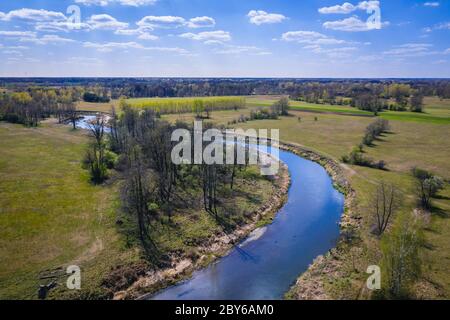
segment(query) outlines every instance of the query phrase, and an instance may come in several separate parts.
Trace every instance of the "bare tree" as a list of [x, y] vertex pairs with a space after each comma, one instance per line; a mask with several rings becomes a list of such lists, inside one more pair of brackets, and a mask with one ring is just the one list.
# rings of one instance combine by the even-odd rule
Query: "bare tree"
[[392, 184], [387, 185], [384, 181], [382, 181], [372, 199], [371, 204], [371, 208], [375, 221], [375, 231], [378, 236], [380, 236], [384, 233], [396, 211], [400, 206], [402, 201], [401, 199], [401, 195], [396, 186]]
[[150, 206], [153, 200], [153, 195], [155, 192], [152, 182], [152, 176], [150, 170], [147, 170], [139, 146], [130, 147], [129, 159], [129, 169], [127, 172], [127, 178], [123, 187], [122, 188], [122, 198], [125, 206], [128, 212], [136, 216], [138, 224], [139, 237], [145, 251], [149, 257], [156, 261], [158, 253], [157, 248], [151, 237], [150, 231], [151, 221], [154, 217], [154, 213]]

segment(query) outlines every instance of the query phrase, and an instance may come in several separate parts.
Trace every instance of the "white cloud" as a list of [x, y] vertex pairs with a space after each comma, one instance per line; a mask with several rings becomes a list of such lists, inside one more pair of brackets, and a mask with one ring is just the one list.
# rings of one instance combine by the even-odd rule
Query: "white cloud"
[[18, 37], [22, 38], [29, 37], [35, 37], [36, 35], [36, 33], [35, 32], [27, 31], [0, 31], [0, 36], [9, 37], [13, 37], [17, 38]]
[[429, 27], [424, 29], [425, 32], [432, 32], [434, 30], [442, 30], [446, 29], [450, 30], [450, 22], [445, 22], [432, 26], [434, 27]]
[[364, 10], [372, 10], [379, 9], [380, 7], [380, 1], [361, 1], [363, 2], [359, 2], [357, 6], [357, 9]]
[[178, 36], [183, 38], [190, 39], [198, 41], [204, 41], [208, 42], [212, 40], [215, 41], [230, 41], [231, 37], [230, 33], [222, 30], [219, 30], [215, 31], [205, 32], [195, 33], [184, 33]]
[[119, 21], [113, 17], [107, 14], [100, 14], [96, 15], [92, 15], [87, 22], [88, 25], [94, 30], [115, 30], [128, 28], [129, 24], [124, 22]]
[[268, 24], [280, 23], [286, 19], [287, 19], [284, 15], [280, 14], [272, 13], [268, 13], [262, 10], [251, 10], [247, 15], [250, 19], [250, 23], [257, 25]]
[[427, 7], [439, 7], [440, 5], [440, 3], [438, 2], [425, 2], [423, 5]]
[[215, 43], [221, 46], [213, 50], [213, 53], [217, 54], [230, 55], [246, 54], [251, 55], [256, 55], [260, 56], [267, 55], [271, 55], [272, 53], [264, 49], [254, 46], [250, 46], [232, 45], [221, 43]]
[[136, 29], [119, 29], [115, 31], [115, 34], [125, 36], [136, 36], [140, 39], [145, 40], [156, 40], [160, 38], [150, 33], [153, 29], [154, 28], [146, 27], [139, 27]]
[[68, 32], [76, 30], [83, 30], [87, 31], [92, 29], [90, 25], [86, 23], [77, 23], [69, 21], [51, 21], [49, 22], [40, 22], [36, 23], [35, 28], [35, 30], [45, 32]]
[[7, 13], [0, 13], [0, 19], [2, 20], [9, 21], [17, 19], [23, 20], [36, 21], [62, 21], [68, 19], [64, 14], [60, 12], [50, 11], [42, 9], [37, 9], [21, 8], [23, 9], [14, 10]]
[[191, 18], [187, 24], [188, 27], [191, 28], [213, 27], [214, 27], [216, 22], [215, 21], [213, 18], [206, 16], [201, 16], [203, 17], [199, 17]]
[[186, 20], [182, 17], [176, 16], [146, 16], [139, 21], [138, 20], [137, 25], [141, 27], [162, 28], [176, 28], [184, 26], [186, 24]]
[[347, 41], [333, 38], [325, 35], [318, 32], [312, 31], [288, 31], [290, 32], [282, 33], [281, 40], [289, 42], [295, 42], [303, 44], [320, 45], [330, 45], [343, 44]]
[[140, 6], [151, 5], [155, 4], [157, 0], [119, 0], [119, 2], [123, 5], [129, 6], [133, 6], [137, 7]]
[[[369, 31], [374, 29], [373, 27], [372, 29], [371, 24], [369, 24], [361, 20], [358, 17], [354, 16], [342, 20], [332, 21], [328, 21], [322, 24], [327, 29], [343, 31], [352, 32]], [[387, 22], [383, 22], [380, 27], [381, 27], [389, 25], [389, 23]]]
[[331, 58], [345, 58], [350, 57], [352, 52], [353, 52], [359, 49], [358, 48], [353, 46], [332, 48], [326, 47], [328, 48], [323, 48], [321, 45], [317, 44], [309, 44], [311, 45], [304, 46], [303, 49], [309, 50], [317, 54], [322, 54], [326, 55]]
[[107, 14], [98, 14], [96, 15], [92, 15], [87, 21], [78, 23], [66, 20], [64, 21], [48, 21], [40, 22], [36, 23], [35, 28], [37, 31], [48, 32], [67, 32], [81, 30], [85, 31], [98, 30], [112, 30], [127, 29], [129, 25], [128, 23], [118, 21], [117, 19]]
[[197, 28], [214, 27], [216, 23], [214, 18], [206, 16], [195, 17], [188, 20], [182, 17], [178, 16], [146, 16], [136, 23], [139, 27], [160, 28], [164, 28], [166, 29], [184, 27], [193, 28]]
[[102, 6], [108, 6], [109, 4], [116, 3], [126, 6], [132, 6], [136, 7], [155, 4], [157, 0], [75, 0], [75, 2], [89, 6], [91, 5]]
[[75, 42], [75, 40], [66, 38], [59, 37], [58, 35], [44, 35], [44, 36], [40, 38], [36, 37], [31, 37], [20, 38], [20, 40], [18, 41], [25, 42], [29, 42], [34, 43], [40, 45], [52, 44], [65, 43], [70, 43]]
[[320, 33], [313, 31], [288, 31], [290, 32], [283, 33], [282, 36], [282, 40], [289, 41], [293, 41], [301, 43], [308, 43], [316, 40], [322, 38], [326, 38], [328, 37]]
[[328, 7], [323, 7], [318, 9], [319, 13], [324, 14], [348, 14], [353, 12], [357, 10], [365, 10], [363, 11], [379, 9], [380, 5], [380, 1], [361, 1], [363, 2], [359, 2], [356, 6], [348, 2], [346, 2], [341, 5], [336, 5]]
[[141, 44], [134, 42], [115, 42], [101, 43], [85, 42], [82, 47], [88, 48], [92, 48], [97, 50], [101, 52], [109, 52], [114, 50], [115, 49], [144, 49], [144, 48]]
[[387, 55], [399, 58], [408, 57], [419, 57], [440, 54], [443, 52], [433, 51], [429, 50], [434, 46], [432, 44], [422, 43], [409, 43], [401, 45], [395, 46], [391, 49], [383, 52], [383, 55]]
[[88, 6], [93, 5], [102, 6], [106, 6], [114, 1], [112, 0], [75, 0], [75, 3], [78, 3], [83, 4]]
[[114, 42], [100, 43], [86, 42], [82, 45], [86, 48], [92, 48], [98, 51], [103, 52], [110, 52], [116, 49], [128, 50], [129, 49], [137, 49], [151, 51], [168, 52], [182, 54], [186, 54], [190, 53], [185, 49], [176, 47], [146, 47], [138, 43], [134, 42]]
[[139, 39], [144, 40], [158, 40], [159, 38], [160, 37], [151, 34], [147, 32], [143, 33], [138, 36]]
[[347, 14], [352, 12], [356, 10], [356, 7], [352, 4], [347, 2], [341, 5], [338, 5], [327, 7], [320, 8], [318, 9], [319, 13], [326, 14]]
[[182, 55], [186, 55], [191, 54], [187, 50], [182, 48], [176, 47], [146, 47], [143, 49], [150, 51], [168, 52], [172, 53], [176, 53]]

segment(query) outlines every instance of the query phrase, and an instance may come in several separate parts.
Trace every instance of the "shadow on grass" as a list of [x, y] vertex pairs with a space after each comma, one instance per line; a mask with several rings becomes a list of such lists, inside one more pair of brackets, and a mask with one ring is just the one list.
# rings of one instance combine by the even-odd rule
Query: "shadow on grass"
[[449, 213], [444, 210], [438, 207], [434, 206], [433, 205], [430, 211], [431, 211], [432, 215], [438, 216], [438, 217], [446, 219], [449, 218]]

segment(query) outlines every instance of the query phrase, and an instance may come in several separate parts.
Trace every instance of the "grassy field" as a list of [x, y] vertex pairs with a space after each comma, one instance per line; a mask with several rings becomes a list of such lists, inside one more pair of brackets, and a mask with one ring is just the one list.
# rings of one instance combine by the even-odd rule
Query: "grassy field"
[[[0, 297], [34, 296], [38, 283], [39, 272], [81, 260], [88, 279], [94, 279], [94, 275], [104, 275], [112, 263], [137, 261], [137, 253], [127, 247], [127, 243], [114, 225], [117, 202], [114, 187], [94, 187], [87, 182], [87, 174], [78, 165], [87, 136], [64, 127], [46, 124], [36, 130], [2, 123], [0, 127], [0, 146], [4, 151], [0, 157], [0, 200], [2, 232], [0, 236], [0, 253], [3, 258], [0, 264]], [[359, 270], [348, 274], [354, 280], [348, 283], [324, 274], [327, 291], [331, 296], [339, 298], [355, 298], [365, 282], [365, 266], [378, 263], [379, 255], [377, 241], [369, 232], [371, 226], [369, 198], [381, 180], [394, 183], [400, 188], [404, 196], [403, 212], [410, 212], [415, 206], [414, 182], [409, 170], [416, 165], [450, 180], [450, 126], [448, 121], [450, 113], [450, 100], [425, 98], [425, 114], [412, 114], [408, 112], [386, 112], [381, 115], [390, 120], [392, 131], [376, 140], [374, 146], [365, 148], [365, 155], [376, 160], [386, 160], [388, 170], [384, 171], [356, 166], [347, 166], [346, 173], [356, 191], [356, 211], [363, 219], [362, 236], [367, 252], [356, 261]], [[258, 120], [234, 125], [243, 128], [279, 128], [281, 140], [295, 142], [338, 160], [360, 142], [366, 128], [375, 118], [350, 115], [351, 107], [314, 105], [309, 108], [340, 108], [339, 112], [313, 113], [296, 109], [297, 102], [293, 102], [294, 107], [289, 117], [282, 117], [278, 120]], [[425, 231], [427, 246], [422, 250], [424, 258], [424, 274], [417, 291], [420, 298], [450, 297], [450, 218], [450, 189], [448, 185], [433, 202], [436, 208]], [[167, 251], [189, 250], [193, 247], [179, 240], [180, 235], [187, 238], [202, 238], [218, 229], [207, 215], [185, 215], [181, 213], [173, 219], [182, 228], [172, 228], [166, 225], [157, 236], [158, 243]], [[249, 115], [250, 110], [258, 106], [270, 105], [274, 97], [255, 97], [256, 102], [249, 101], [245, 109], [212, 112], [210, 122], [226, 125], [241, 115]], [[166, 120], [195, 120], [192, 113], [163, 115]], [[91, 108], [108, 112], [111, 104], [81, 104], [79, 108]], [[264, 196], [258, 188], [251, 188], [262, 201]], [[346, 270], [352, 269], [353, 262], [348, 261]], [[99, 281], [92, 280], [90, 287], [94, 288]], [[6, 252], [17, 252], [14, 256]]]
[[[291, 109], [295, 110], [304, 111], [308, 111], [322, 113], [332, 113], [345, 114], [362, 115], [371, 116], [373, 113], [361, 110], [360, 110], [347, 106], [343, 106], [323, 104], [317, 104], [309, 103], [301, 101], [295, 101], [291, 100], [290, 105]], [[275, 97], [271, 99], [267, 97], [247, 97], [247, 105], [252, 107], [265, 106], [267, 107], [271, 105], [276, 102], [278, 97]]]
[[[424, 113], [418, 113], [403, 111], [404, 112], [392, 111], [384, 111], [380, 113], [380, 117], [388, 120], [409, 121], [430, 123], [443, 124], [450, 124], [450, 113], [447, 101], [442, 101], [434, 97], [427, 97], [424, 101], [426, 107]], [[307, 111], [321, 113], [332, 113], [346, 115], [354, 115], [371, 116], [373, 113], [346, 106], [323, 104], [316, 104], [299, 101], [291, 101], [290, 104], [292, 110], [303, 111]], [[247, 105], [252, 107], [263, 106], [269, 106], [278, 100], [278, 95], [272, 98], [267, 96], [258, 96], [256, 97], [247, 97]]]
[[[135, 98], [125, 99], [126, 103], [135, 108], [144, 109], [146, 108], [151, 109], [162, 114], [187, 113], [192, 112], [197, 108], [201, 109], [220, 110], [233, 110], [245, 107], [245, 98], [242, 97], [227, 96], [223, 97], [203, 97], [169, 98]], [[117, 110], [119, 105], [119, 100], [112, 100], [108, 103], [90, 103], [82, 101], [78, 103], [77, 107], [79, 110], [92, 111], [110, 112], [113, 105]]]
[[[362, 216], [363, 225], [362, 236], [367, 248], [366, 254], [355, 264], [361, 266], [359, 272], [349, 274], [353, 281], [346, 282], [324, 275], [328, 293], [337, 298], [354, 298], [365, 283], [365, 269], [368, 264], [377, 264], [379, 259], [378, 242], [369, 232], [373, 222], [369, 216], [370, 207], [369, 200], [380, 180], [396, 184], [401, 190], [404, 196], [404, 201], [401, 212], [411, 212], [416, 206], [414, 188], [414, 181], [410, 173], [412, 167], [417, 166], [428, 170], [446, 179], [450, 179], [450, 139], [450, 126], [447, 121], [437, 121], [424, 116], [420, 121], [391, 118], [390, 122], [392, 128], [390, 133], [385, 134], [376, 141], [374, 146], [365, 149], [365, 155], [376, 160], [386, 160], [388, 170], [384, 171], [356, 166], [348, 166], [346, 173], [357, 193], [356, 206], [357, 213]], [[347, 154], [361, 141], [367, 126], [374, 118], [325, 113], [319, 114], [294, 110], [289, 117], [282, 117], [278, 120], [259, 120], [236, 124], [235, 127], [243, 128], [280, 129], [280, 138], [284, 141], [295, 142], [333, 158], [339, 160], [342, 155]], [[440, 198], [434, 200], [436, 208], [430, 223], [425, 230], [425, 236], [428, 244], [422, 251], [424, 258], [424, 276], [417, 291], [418, 297], [428, 298], [445, 297], [450, 298], [450, 279], [447, 275], [450, 271], [450, 188], [447, 183], [446, 189], [440, 193]], [[434, 98], [427, 98], [425, 109], [428, 114], [443, 119], [450, 111], [450, 100], [441, 101]], [[250, 108], [233, 112], [214, 112], [209, 121], [224, 125], [241, 114], [248, 115]], [[168, 115], [167, 119], [174, 121], [178, 118], [188, 121], [194, 120], [192, 115]], [[353, 262], [348, 260], [346, 269], [351, 270]], [[398, 117], [409, 117], [409, 113], [401, 112]]]
[[[448, 107], [448, 101], [443, 101], [435, 97], [426, 97], [424, 101], [425, 105], [425, 109], [423, 113], [417, 113], [405, 111], [401, 112], [397, 111], [384, 111], [380, 113], [380, 117], [389, 120], [442, 124], [450, 124], [450, 111]], [[290, 105], [292, 110], [299, 111], [323, 114], [352, 115], [371, 117], [373, 113], [342, 105], [316, 104], [291, 100]], [[192, 97], [190, 98], [139, 98], [126, 100], [130, 105], [141, 108], [147, 104], [154, 107], [158, 105], [162, 108], [166, 105], [175, 110], [178, 103], [183, 105], [187, 103], [188, 105], [199, 97]], [[240, 109], [239, 114], [248, 115], [251, 110], [260, 107], [269, 107], [281, 97], [278, 96], [246, 96], [246, 108]], [[110, 112], [113, 105], [118, 111], [119, 105], [119, 100], [113, 100], [108, 103], [93, 103], [81, 102], [76, 106], [80, 110], [91, 111]], [[230, 121], [236, 118], [236, 112], [233, 110], [227, 110], [230, 112], [220, 113]], [[189, 112], [185, 112], [176, 115], [175, 118], [183, 118], [190, 119]], [[201, 99], [205, 101], [211, 100], [212, 101], [219, 99], [219, 97], [209, 97]], [[224, 97], [231, 99], [235, 99], [239, 97]], [[224, 110], [216, 110], [216, 112]]]
[[[0, 298], [37, 298], [37, 290], [40, 284], [48, 284], [52, 279], [39, 279], [54, 271], [58, 272], [57, 282], [64, 284], [66, 266], [73, 264], [79, 265], [82, 271], [82, 281], [83, 293], [88, 294], [99, 287], [101, 279], [109, 270], [111, 265], [133, 261], [137, 256], [137, 252], [132, 250], [124, 250], [124, 242], [118, 234], [115, 225], [117, 200], [114, 186], [97, 187], [90, 184], [87, 172], [81, 168], [80, 162], [88, 137], [80, 132], [72, 132], [69, 127], [47, 124], [37, 129], [31, 129], [18, 125], [0, 123], [0, 147], [2, 151], [0, 158], [0, 257]], [[61, 285], [59, 295], [67, 294]]]
[[[50, 119], [37, 128], [32, 129], [17, 125], [0, 122], [0, 228], [0, 299], [36, 299], [39, 285], [46, 285], [55, 280], [59, 285], [49, 293], [52, 298], [71, 298], [108, 297], [109, 290], [102, 285], [103, 279], [109, 278], [113, 267], [123, 268], [115, 282], [121, 283], [125, 273], [132, 270], [133, 266], [144, 263], [136, 236], [136, 225], [131, 217], [120, 210], [118, 191], [120, 182], [113, 176], [111, 182], [100, 186], [90, 184], [88, 171], [81, 169], [81, 161], [89, 138], [83, 130], [72, 131], [69, 126], [60, 125]], [[195, 254], [197, 245], [222, 230], [213, 217], [204, 211], [199, 191], [185, 190], [187, 199], [195, 204], [191, 208], [175, 211], [170, 222], [163, 220], [154, 224], [153, 239], [162, 253], [172, 255], [189, 252]], [[233, 192], [221, 192], [221, 213], [230, 226], [252, 219], [249, 214], [257, 209], [271, 197], [276, 188], [273, 183], [259, 175], [256, 167], [251, 167], [237, 174]], [[75, 264], [81, 267], [82, 291], [65, 290], [65, 267]]]

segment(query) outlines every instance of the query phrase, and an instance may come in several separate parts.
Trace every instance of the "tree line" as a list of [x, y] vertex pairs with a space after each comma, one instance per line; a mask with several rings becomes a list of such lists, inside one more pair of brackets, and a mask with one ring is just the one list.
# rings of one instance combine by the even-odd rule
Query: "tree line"
[[[233, 227], [227, 211], [222, 208], [221, 194], [233, 190], [237, 173], [245, 171], [247, 164], [210, 164], [192, 164], [188, 163], [174, 164], [171, 157], [172, 150], [179, 141], [171, 141], [172, 132], [176, 129], [186, 129], [191, 137], [191, 152], [189, 156], [193, 158], [194, 129], [192, 125], [179, 121], [174, 124], [161, 120], [152, 109], [139, 110], [125, 105], [119, 116], [113, 109], [111, 118], [107, 126], [103, 118], [99, 118], [91, 124], [92, 143], [88, 147], [84, 161], [85, 168], [89, 170], [93, 182], [98, 184], [107, 180], [112, 167], [123, 179], [120, 195], [122, 206], [136, 224], [137, 236], [148, 258], [156, 264], [164, 263], [164, 259], [161, 255], [153, 239], [154, 223], [170, 223], [174, 212], [187, 206], [194, 206], [194, 194], [200, 194], [203, 209], [212, 216], [225, 231]], [[224, 160], [227, 156], [236, 159], [236, 148], [229, 149], [224, 143]], [[204, 124], [204, 131], [210, 128], [209, 124]], [[111, 133], [105, 135], [106, 126]], [[208, 146], [203, 141], [203, 150]], [[249, 151], [246, 147], [246, 160]]]
[[76, 103], [80, 98], [80, 92], [72, 88], [54, 89], [29, 88], [29, 90], [20, 92], [5, 92], [0, 95], [0, 120], [16, 123], [20, 123], [25, 125], [34, 127], [39, 125], [40, 121], [48, 117], [53, 116], [57, 117], [60, 122], [64, 120], [70, 120], [75, 128], [76, 114]]
[[29, 86], [50, 87], [63, 87], [68, 86], [82, 88], [83, 91], [90, 92], [99, 97], [117, 99], [122, 96], [130, 98], [151, 97], [193, 97], [216, 96], [235, 96], [268, 94], [279, 95], [288, 95], [292, 98], [314, 103], [341, 104], [352, 104], [358, 107], [371, 108], [379, 103], [384, 108], [401, 108], [412, 104], [410, 98], [414, 96], [437, 96], [441, 98], [450, 98], [450, 81], [445, 79], [304, 79], [234, 79], [200, 78], [196, 79], [184, 78], [61, 78], [12, 79], [3, 78], [0, 82], [0, 86], [13, 91], [23, 91]]

